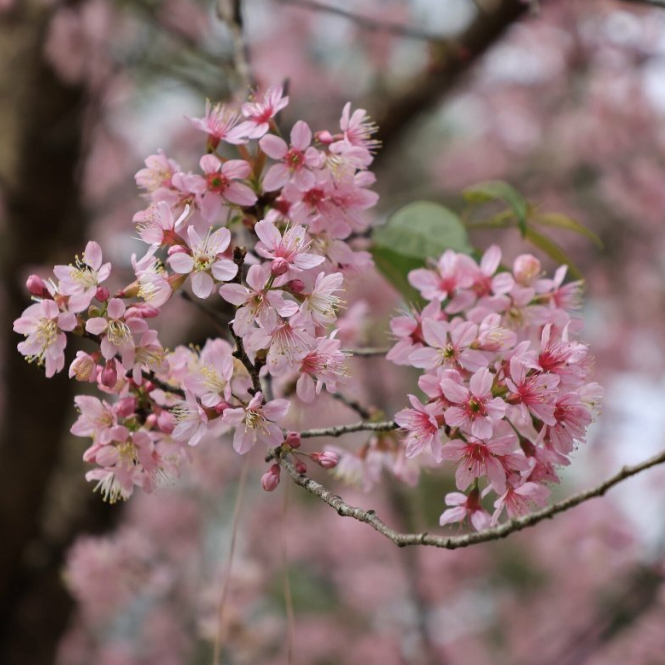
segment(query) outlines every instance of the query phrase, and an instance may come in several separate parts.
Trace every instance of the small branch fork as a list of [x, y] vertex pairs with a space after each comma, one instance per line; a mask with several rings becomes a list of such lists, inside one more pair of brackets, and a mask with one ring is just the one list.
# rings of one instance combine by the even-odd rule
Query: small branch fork
[[[452, 537], [426, 533], [401, 533], [394, 530], [379, 518], [373, 510], [368, 510], [347, 504], [342, 498], [305, 474], [299, 474], [289, 457], [277, 457], [277, 461], [288, 473], [295, 483], [337, 511], [340, 516], [351, 517], [368, 525], [400, 547], [419, 545], [429, 546], [451, 550], [462, 548], [481, 543], [502, 539], [515, 532], [534, 526], [540, 522], [577, 506], [593, 498], [603, 496], [610, 488], [639, 473], [652, 467], [665, 463], [665, 451], [639, 464], [632, 466], [624, 466], [620, 471], [592, 489], [581, 492], [548, 507], [483, 531]], [[310, 430], [301, 432], [301, 437], [322, 436], [339, 436], [344, 433], [367, 430], [387, 431], [386, 425], [394, 425], [393, 430], [397, 427], [395, 423], [358, 423], [353, 425], [330, 428], [326, 430]]]

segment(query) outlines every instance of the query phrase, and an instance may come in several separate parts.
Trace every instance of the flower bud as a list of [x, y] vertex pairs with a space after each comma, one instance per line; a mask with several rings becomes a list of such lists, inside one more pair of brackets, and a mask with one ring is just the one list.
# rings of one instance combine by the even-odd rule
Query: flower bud
[[106, 302], [109, 298], [110, 294], [107, 288], [101, 286], [97, 288], [95, 298], [100, 302]]
[[299, 279], [295, 279], [290, 281], [288, 286], [293, 293], [298, 294], [302, 293], [305, 289], [305, 285], [303, 281]]
[[175, 419], [171, 412], [164, 410], [157, 416], [157, 426], [163, 433], [167, 434], [171, 434], [175, 427]]
[[535, 278], [541, 273], [541, 263], [537, 258], [529, 254], [523, 254], [516, 258], [513, 265], [513, 271], [516, 281], [523, 286], [530, 286]]
[[118, 377], [117, 372], [114, 361], [110, 359], [107, 363], [104, 369], [102, 370], [100, 380], [101, 380], [101, 384], [107, 388], [112, 389], [116, 385]]
[[160, 314], [160, 310], [157, 308], [147, 303], [135, 303], [126, 310], [125, 317], [126, 319], [133, 318], [154, 318]]
[[322, 453], [312, 453], [311, 458], [324, 469], [331, 469], [336, 467], [339, 462], [339, 456], [335, 453], [330, 451], [326, 451]]
[[299, 432], [292, 431], [287, 434], [285, 442], [292, 448], [296, 449], [300, 447], [301, 443], [301, 436]]
[[281, 256], [272, 261], [271, 268], [271, 273], [275, 276], [279, 276], [285, 274], [289, 269], [289, 262]]
[[179, 245], [174, 245], [169, 248], [167, 254], [168, 252], [168, 256], [171, 256], [178, 253], [189, 253], [189, 251], [187, 247], [177, 244]]
[[28, 278], [26, 282], [26, 286], [29, 293], [35, 297], [46, 298], [51, 298], [45, 283], [38, 275], [32, 274]]
[[330, 132], [326, 130], [316, 132], [315, 136], [316, 140], [325, 145], [328, 145], [333, 142], [334, 138]]
[[132, 416], [135, 412], [136, 408], [136, 401], [134, 397], [126, 397], [119, 400], [115, 405], [115, 410], [118, 415], [124, 418]]
[[307, 467], [305, 463], [299, 460], [297, 460], [294, 465], [297, 472], [297, 473], [302, 474], [306, 473], [307, 469]]
[[261, 477], [261, 483], [264, 490], [270, 492], [275, 490], [279, 484], [280, 480], [280, 474], [281, 470], [279, 465], [275, 464], [270, 467], [270, 469]]
[[158, 417], [153, 413], [149, 414], [146, 419], [146, 424], [149, 428], [153, 428], [157, 426], [158, 426]]

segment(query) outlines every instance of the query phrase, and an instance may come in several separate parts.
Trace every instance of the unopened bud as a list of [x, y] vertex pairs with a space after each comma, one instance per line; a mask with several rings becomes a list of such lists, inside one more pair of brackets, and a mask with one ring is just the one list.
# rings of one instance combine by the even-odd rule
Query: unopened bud
[[114, 361], [110, 360], [106, 365], [102, 371], [100, 379], [102, 385], [110, 389], [116, 385], [117, 381], [117, 372]]
[[189, 251], [187, 247], [177, 244], [179, 245], [174, 245], [169, 248], [168, 252], [168, 256], [171, 256], [175, 254], [182, 253], [189, 253]]
[[26, 286], [29, 293], [35, 297], [46, 298], [51, 298], [45, 283], [38, 275], [32, 274], [28, 278], [26, 282]]
[[306, 473], [307, 469], [307, 467], [305, 463], [299, 460], [297, 460], [294, 465], [297, 472], [297, 473], [302, 474]]
[[310, 458], [325, 469], [330, 469], [334, 468], [338, 465], [339, 461], [339, 456], [335, 453], [330, 451], [326, 451], [322, 453], [312, 453]]
[[270, 492], [275, 490], [279, 484], [280, 480], [280, 474], [281, 470], [278, 464], [273, 464], [270, 468], [261, 478], [261, 483], [264, 490]]
[[516, 281], [523, 286], [530, 286], [533, 281], [541, 272], [541, 263], [537, 258], [529, 254], [523, 254], [516, 258], [513, 265], [513, 271]]
[[95, 298], [100, 302], [106, 302], [109, 298], [110, 294], [107, 288], [101, 286], [97, 288]]
[[289, 269], [289, 263], [284, 257], [279, 257], [272, 261], [271, 268], [271, 273], [275, 276], [279, 276], [285, 274]]
[[126, 397], [121, 399], [116, 403], [115, 407], [116, 413], [120, 416], [125, 418], [130, 416], [134, 414], [136, 409], [136, 401], [134, 397]]
[[146, 424], [149, 428], [153, 428], [157, 426], [158, 426], [158, 417], [153, 413], [149, 414], [146, 419]]
[[315, 136], [316, 140], [323, 144], [328, 145], [333, 142], [334, 138], [330, 132], [326, 130], [321, 130], [323, 131], [316, 132]]
[[286, 439], [286, 443], [292, 448], [296, 449], [300, 447], [301, 443], [301, 436], [299, 432], [292, 431], [287, 434]]
[[135, 303], [126, 310], [125, 317], [126, 319], [133, 318], [154, 318], [160, 314], [160, 310], [157, 308], [147, 303]]
[[305, 285], [303, 281], [299, 279], [294, 279], [289, 282], [289, 287], [292, 292], [296, 294], [299, 294], [303, 292], [305, 288]]
[[222, 415], [225, 410], [230, 407], [229, 403], [225, 401], [223, 401], [214, 406], [214, 410], [217, 414]]
[[164, 410], [156, 417], [157, 425], [162, 432], [166, 434], [171, 434], [175, 427], [175, 419], [171, 412]]

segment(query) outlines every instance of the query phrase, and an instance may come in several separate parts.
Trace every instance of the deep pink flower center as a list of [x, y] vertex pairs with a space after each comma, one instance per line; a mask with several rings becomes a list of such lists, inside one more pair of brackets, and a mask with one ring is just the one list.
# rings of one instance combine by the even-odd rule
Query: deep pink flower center
[[212, 192], [221, 193], [227, 188], [229, 184], [229, 180], [225, 176], [218, 172], [214, 173], [208, 174], [206, 180], [207, 180], [208, 190]]
[[288, 165], [290, 169], [296, 171], [301, 169], [304, 163], [304, 155], [301, 151], [291, 148], [287, 153], [284, 158], [284, 162]]

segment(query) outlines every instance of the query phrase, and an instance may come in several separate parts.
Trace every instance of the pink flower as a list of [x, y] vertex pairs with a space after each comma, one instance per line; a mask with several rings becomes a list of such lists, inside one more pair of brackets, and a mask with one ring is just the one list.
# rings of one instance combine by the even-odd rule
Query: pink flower
[[443, 407], [440, 402], [433, 402], [425, 405], [413, 395], [408, 395], [409, 400], [413, 408], [407, 408], [402, 410], [395, 415], [395, 421], [400, 427], [408, 432], [405, 441], [407, 457], [413, 457], [420, 454], [429, 446], [437, 462], [441, 460], [441, 450], [442, 446], [439, 434], [439, 430], [442, 424]]
[[234, 449], [240, 454], [246, 454], [258, 441], [269, 447], [279, 445], [285, 439], [282, 430], [274, 423], [286, 416], [289, 406], [289, 401], [280, 398], [264, 404], [262, 392], [257, 393], [245, 408], [226, 409], [221, 417], [223, 422], [236, 428], [233, 443]]
[[413, 351], [423, 348], [424, 340], [422, 325], [425, 319], [440, 320], [446, 316], [441, 311], [439, 301], [431, 301], [423, 309], [421, 314], [416, 311], [400, 316], [392, 318], [390, 322], [391, 332], [399, 341], [391, 348], [386, 357], [390, 361], [398, 365], [411, 365], [410, 356]]
[[463, 522], [468, 516], [472, 525], [476, 531], [481, 531], [490, 527], [491, 523], [491, 518], [488, 512], [484, 509], [480, 503], [478, 490], [473, 490], [468, 497], [464, 494], [456, 492], [446, 494], [445, 501], [446, 505], [450, 507], [441, 514], [439, 521], [440, 525], [444, 526], [452, 523]]
[[364, 109], [357, 109], [351, 114], [351, 102], [347, 102], [343, 109], [340, 121], [340, 125], [345, 141], [354, 146], [361, 147], [371, 152], [379, 148], [381, 142], [370, 137], [378, 131], [378, 126], [372, 121]]
[[315, 284], [311, 293], [307, 295], [300, 309], [302, 314], [316, 323], [322, 325], [326, 325], [335, 321], [339, 309], [343, 303], [341, 299], [335, 293], [341, 291], [344, 278], [342, 273], [335, 273], [327, 275], [321, 271], [317, 276]]
[[138, 297], [142, 298], [145, 302], [155, 308], [159, 308], [167, 302], [173, 293], [173, 289], [168, 280], [168, 276], [160, 261], [154, 259], [150, 250], [139, 262], [133, 254], [131, 260], [138, 284]]
[[187, 441], [190, 446], [196, 446], [207, 432], [208, 428], [208, 419], [204, 409], [199, 404], [192, 392], [186, 391], [184, 400], [178, 400], [175, 405], [171, 410], [176, 422], [176, 426], [172, 434], [173, 438], [178, 441]]
[[[124, 440], [128, 435], [127, 428], [119, 424], [115, 413], [111, 405], [92, 396], [77, 396], [74, 400], [80, 415], [69, 431], [76, 436], [91, 437], [96, 444], [106, 445], [115, 440]], [[87, 462], [94, 457], [95, 450], [89, 449], [84, 458]]]
[[259, 142], [262, 150], [271, 158], [282, 163], [271, 166], [263, 180], [262, 184], [264, 191], [275, 191], [281, 189], [292, 177], [297, 186], [307, 189], [314, 184], [315, 179], [311, 169], [321, 168], [324, 158], [318, 151], [311, 147], [312, 133], [308, 125], [302, 121], [297, 121], [291, 132], [291, 144], [290, 148], [282, 138], [269, 134], [265, 135]]
[[478, 326], [460, 318], [456, 318], [449, 322], [437, 321], [430, 319], [425, 319], [422, 324], [423, 337], [428, 346], [413, 351], [409, 357], [409, 363], [414, 366], [425, 369], [433, 369], [439, 366], [446, 366], [450, 368], [457, 368], [461, 367], [469, 371], [476, 371], [488, 365], [488, 360], [485, 354], [469, 347], [477, 340]]
[[[295, 278], [298, 273], [320, 265], [325, 259], [325, 257], [306, 252], [312, 242], [307, 240], [307, 235], [304, 227], [298, 225], [287, 227], [282, 235], [273, 222], [262, 220], [253, 227], [260, 241], [256, 246], [256, 252], [264, 258], [272, 260], [273, 264], [271, 269], [273, 273], [279, 275], [279, 285]], [[275, 269], [279, 261], [281, 267], [277, 270]]]
[[182, 251], [171, 254], [168, 260], [170, 266], [177, 273], [185, 275], [192, 274], [192, 289], [195, 295], [201, 298], [208, 298], [212, 293], [214, 286], [214, 280], [221, 281], [229, 281], [234, 278], [238, 270], [237, 265], [231, 260], [223, 257], [223, 253], [227, 250], [231, 240], [230, 231], [226, 228], [221, 228], [213, 232], [209, 230], [203, 238], [191, 225], [187, 230], [189, 253]]
[[231, 400], [231, 382], [234, 366], [231, 346], [222, 339], [208, 340], [200, 354], [200, 363], [191, 368], [184, 381], [185, 388], [199, 398], [203, 406], [211, 408], [225, 400]]
[[175, 173], [180, 172], [180, 167], [177, 162], [169, 158], [160, 149], [157, 154], [148, 156], [145, 161], [146, 168], [140, 169], [135, 176], [136, 185], [150, 193], [155, 192], [163, 188], [169, 188], [172, 186], [171, 179]]
[[279, 324], [279, 317], [290, 317], [298, 311], [298, 305], [294, 302], [285, 300], [283, 291], [269, 288], [268, 283], [271, 276], [269, 265], [254, 265], [249, 268], [246, 280], [248, 287], [238, 284], [226, 284], [222, 285], [219, 292], [224, 299], [238, 307], [233, 324], [234, 331], [241, 336], [246, 335], [252, 328], [256, 321], [268, 332], [270, 332]]
[[129, 325], [125, 320], [125, 304], [120, 298], [114, 298], [108, 301], [106, 316], [92, 317], [86, 323], [86, 331], [92, 334], [102, 336], [101, 345], [101, 351], [104, 358], [109, 360], [119, 353], [123, 356], [123, 365], [127, 355], [133, 352], [135, 344]]
[[299, 398], [308, 403], [312, 402], [325, 385], [327, 391], [336, 392], [338, 382], [348, 378], [348, 373], [345, 356], [340, 350], [340, 340], [336, 339], [333, 334], [329, 337], [317, 338], [316, 348], [304, 357], [300, 369], [300, 374], [296, 386], [296, 391]]
[[44, 300], [28, 307], [23, 313], [21, 317], [14, 321], [13, 328], [15, 332], [25, 335], [26, 339], [17, 346], [20, 353], [25, 356], [28, 362], [34, 362], [38, 365], [45, 365], [45, 376], [49, 378], [63, 369], [65, 360], [64, 351], [67, 342], [65, 333], [73, 330], [77, 324], [77, 319], [75, 314], [71, 312], [61, 312], [57, 304], [52, 300]]
[[240, 144], [248, 142], [245, 131], [241, 126], [236, 126], [239, 120], [238, 112], [227, 109], [223, 104], [217, 104], [213, 107], [208, 99], [206, 102], [205, 117], [201, 118], [190, 118], [192, 125], [197, 129], [204, 132], [213, 139], [212, 143], [214, 148], [221, 140], [231, 144]]
[[451, 250], [446, 250], [438, 262], [436, 271], [428, 269], [417, 269], [410, 272], [408, 276], [409, 281], [415, 288], [419, 290], [425, 299], [443, 301], [451, 297], [457, 289], [470, 288], [473, 284], [477, 267], [474, 261], [466, 255], [459, 254]]
[[60, 281], [58, 289], [63, 295], [69, 296], [67, 304], [68, 309], [73, 312], [81, 312], [88, 307], [96, 295], [98, 286], [107, 279], [111, 270], [111, 263], [102, 264], [102, 252], [98, 243], [91, 241], [87, 243], [85, 251], [81, 260], [77, 256], [75, 266], [56, 265], [53, 271]]
[[69, 373], [69, 378], [74, 378], [79, 381], [95, 382], [97, 377], [97, 370], [98, 366], [94, 357], [82, 351], [77, 351], [76, 357], [70, 366]]
[[574, 441], [583, 442], [585, 438], [587, 428], [593, 420], [592, 413], [579, 394], [574, 391], [560, 395], [552, 409], [553, 415], [551, 422], [546, 423], [551, 426], [547, 428], [547, 436], [556, 450], [565, 455], [569, 454], [573, 449]]
[[239, 125], [238, 130], [244, 132], [251, 139], [258, 139], [268, 132], [270, 127], [270, 121], [284, 108], [288, 105], [289, 99], [287, 96], [283, 96], [283, 88], [280, 86], [271, 86], [264, 93], [259, 100], [243, 104], [241, 109], [242, 115], [249, 119]]
[[510, 518], [521, 516], [530, 512], [530, 502], [540, 507], [545, 504], [550, 494], [550, 490], [545, 486], [532, 482], [526, 482], [518, 487], [508, 486], [505, 492], [494, 502], [495, 511], [492, 517], [492, 525], [497, 523], [505, 507]]
[[142, 240], [155, 247], [181, 241], [178, 235], [185, 221], [189, 215], [190, 207], [186, 205], [184, 211], [176, 221], [171, 208], [165, 201], [160, 201], [156, 204], [153, 204], [146, 210], [136, 214], [133, 221], [137, 223], [137, 229]]
[[449, 379], [443, 379], [441, 384], [444, 395], [453, 404], [458, 405], [447, 408], [445, 412], [445, 423], [452, 427], [459, 427], [466, 431], [470, 431], [473, 436], [479, 439], [488, 439], [492, 436], [493, 425], [503, 418], [505, 411], [505, 403], [500, 397], [492, 398], [491, 392], [494, 376], [486, 367], [479, 370], [471, 377], [468, 390], [461, 385]]
[[457, 488], [463, 491], [476, 479], [487, 476], [495, 492], [499, 494], [505, 492], [506, 478], [506, 471], [502, 457], [511, 454], [516, 442], [515, 435], [508, 435], [484, 442], [476, 440], [465, 441], [458, 439], [451, 440], [444, 444], [441, 450], [441, 458], [458, 463], [455, 476]]

